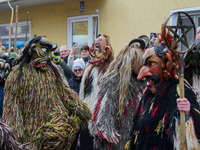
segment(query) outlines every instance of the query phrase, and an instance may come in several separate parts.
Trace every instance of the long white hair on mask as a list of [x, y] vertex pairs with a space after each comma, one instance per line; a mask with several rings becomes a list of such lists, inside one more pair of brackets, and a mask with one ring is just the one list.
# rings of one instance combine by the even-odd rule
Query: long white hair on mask
[[132, 72], [133, 72], [137, 75], [138, 74], [142, 64], [142, 59], [143, 53], [141, 49], [139, 47], [140, 44], [137, 42], [134, 43], [132, 43], [129, 47], [129, 43], [124, 44], [120, 51], [113, 61], [111, 63], [108, 68], [106, 72], [102, 77], [100, 81], [102, 82], [105, 77], [109, 76], [111, 80], [113, 77], [119, 76], [120, 79], [118, 84], [119, 94], [120, 95], [119, 100], [118, 111], [117, 116], [122, 116], [124, 104], [124, 101], [126, 101], [126, 99], [128, 92], [129, 88], [129, 84], [131, 79]]

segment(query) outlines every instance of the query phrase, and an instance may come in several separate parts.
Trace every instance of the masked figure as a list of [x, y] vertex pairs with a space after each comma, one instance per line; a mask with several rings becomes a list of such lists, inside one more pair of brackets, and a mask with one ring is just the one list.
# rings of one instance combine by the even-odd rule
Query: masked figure
[[16, 136], [13, 131], [12, 128], [9, 127], [4, 121], [0, 119], [0, 148], [3, 150], [29, 150], [30, 148], [29, 149], [29, 145], [28, 143], [24, 144], [19, 143], [17, 140]]
[[193, 48], [193, 50], [189, 52], [186, 58], [186, 66], [185, 73], [185, 77], [192, 86], [193, 90], [197, 96], [197, 100], [200, 105], [200, 102], [200, 71], [200, 25], [197, 29], [195, 42]]
[[72, 144], [80, 124], [82, 125], [86, 124], [90, 116], [89, 110], [84, 103], [79, 100], [78, 95], [67, 86], [63, 80], [58, 67], [53, 63], [59, 63], [61, 58], [55, 56], [52, 52], [57, 48], [57, 44], [52, 44], [44, 37], [39, 36], [32, 39], [25, 48], [22, 56], [19, 60], [19, 65], [15, 66], [7, 79], [5, 87], [5, 94], [4, 113], [3, 117], [7, 124], [12, 127], [17, 136], [19, 142], [30, 142], [30, 149], [45, 149], [68, 150]]
[[95, 141], [94, 145], [103, 150], [110, 150], [108, 149], [119, 150], [124, 149], [125, 145], [129, 139], [130, 132], [132, 124], [132, 119], [136, 108], [141, 98], [144, 87], [144, 83], [137, 80], [137, 75], [139, 71], [142, 66], [142, 56], [145, 43], [142, 39], [133, 39], [130, 43], [126, 43], [121, 49], [119, 53], [116, 57], [112, 62], [106, 72], [101, 79], [100, 84], [100, 89], [98, 95], [98, 102], [95, 108], [93, 116], [92, 129], [93, 136], [95, 136]]
[[7, 78], [7, 77], [12, 69], [12, 67], [14, 63], [14, 58], [9, 58], [8, 56], [4, 55], [0, 55], [0, 118], [2, 118], [3, 108], [4, 93], [4, 89], [5, 81]]
[[[113, 51], [111, 46], [109, 37], [106, 35], [101, 35], [103, 36], [99, 36], [94, 42], [93, 45], [90, 49], [91, 60], [89, 64], [86, 67], [82, 78], [79, 96], [82, 101], [88, 104], [89, 110], [93, 113], [98, 100], [97, 99], [97, 94], [99, 90], [99, 81], [100, 77], [104, 74], [107, 69], [108, 66], [113, 59]], [[89, 133], [88, 129], [86, 129], [80, 131], [80, 146], [79, 146], [81, 150], [88, 150], [93, 149], [93, 139]], [[91, 121], [89, 124], [89, 131], [91, 128]]]
[[[0, 145], [1, 149], [18, 150], [24, 150], [28, 149], [28, 145], [24, 145], [18, 142], [17, 143], [17, 139], [13, 131], [4, 121], [0, 119]], [[0, 117], [2, 117], [3, 109], [4, 90], [5, 81], [7, 78], [7, 77], [12, 69], [12, 67], [14, 63], [14, 58], [9, 58], [8, 56], [4, 55], [0, 55]]]
[[171, 51], [168, 50], [164, 44], [161, 37], [161, 41], [159, 45], [154, 45], [145, 51], [143, 58], [143, 66], [140, 71], [137, 78], [139, 80], [146, 79], [147, 85], [145, 92], [138, 106], [133, 119], [133, 124], [131, 134], [131, 140], [127, 143], [126, 148], [133, 150], [165, 150], [180, 149], [180, 116], [179, 111], [185, 112], [186, 116], [186, 136], [187, 150], [199, 149], [200, 130], [199, 125], [200, 127], [200, 109], [198, 104], [196, 101], [196, 97], [190, 85], [186, 82], [184, 83], [185, 93], [186, 98], [180, 99], [179, 97], [180, 93], [179, 82], [176, 77], [177, 67], [176, 59]]

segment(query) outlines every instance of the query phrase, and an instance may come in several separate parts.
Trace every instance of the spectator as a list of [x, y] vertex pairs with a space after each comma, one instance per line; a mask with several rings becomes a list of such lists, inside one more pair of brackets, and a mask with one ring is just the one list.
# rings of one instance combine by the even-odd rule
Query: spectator
[[5, 52], [5, 46], [2, 46], [1, 49], [1, 54], [2, 56]]
[[[79, 95], [80, 85], [83, 73], [85, 68], [84, 61], [81, 59], [76, 59], [73, 64], [73, 66], [72, 70], [74, 73], [71, 79], [69, 80], [69, 84], [70, 88], [77, 92]], [[76, 137], [73, 144], [72, 145], [70, 149], [71, 150], [76, 150], [76, 147], [79, 133], [77, 133]]]
[[[91, 57], [90, 59], [89, 46], [85, 45], [81, 47], [80, 52], [82, 57], [79, 59], [82, 59], [85, 65], [85, 66], [90, 63]], [[73, 49], [72, 47], [72, 50], [69, 56], [68, 65], [70, 67], [72, 67], [73, 63], [72, 63], [74, 59], [74, 54], [76, 50], [77, 52], [77, 48], [75, 49], [76, 48]]]
[[10, 52], [10, 56], [12, 57], [16, 60], [18, 57], [18, 55], [15, 51], [14, 47], [11, 47]]
[[197, 29], [196, 35], [196, 39], [200, 39], [200, 25]]
[[91, 59], [90, 56], [89, 50], [89, 46], [85, 45], [81, 47], [81, 55], [83, 60], [85, 64], [85, 65], [89, 64]]
[[79, 94], [80, 85], [83, 73], [85, 68], [84, 61], [81, 59], [76, 59], [73, 64], [73, 66], [72, 70], [74, 73], [72, 77], [69, 81], [69, 84], [70, 88], [71, 88]]
[[64, 74], [68, 82], [70, 80], [73, 74], [73, 73], [71, 69], [64, 60], [61, 60], [61, 61], [60, 65], [64, 72]]
[[70, 53], [70, 50], [68, 46], [66, 45], [62, 45], [60, 48], [60, 54], [61, 58], [65, 61], [66, 64], [68, 64], [68, 57]]
[[72, 73], [71, 68], [68, 67], [68, 57], [70, 53], [70, 50], [68, 46], [66, 45], [62, 45], [60, 48], [60, 55], [62, 59], [61, 63], [60, 64], [60, 65], [62, 68], [64, 72], [65, 78], [66, 76], [67, 81], [69, 81], [72, 76], [73, 72]]

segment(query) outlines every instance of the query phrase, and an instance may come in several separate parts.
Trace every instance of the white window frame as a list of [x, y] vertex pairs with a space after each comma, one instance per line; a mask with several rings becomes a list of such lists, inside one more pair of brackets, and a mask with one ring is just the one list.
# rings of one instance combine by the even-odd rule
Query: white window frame
[[[187, 13], [192, 16], [193, 14], [194, 16], [194, 22], [197, 29], [198, 26], [197, 25], [198, 17], [200, 17], [200, 7], [192, 7], [188, 8], [185, 8], [172, 10], [170, 11], [170, 15], [175, 12], [182, 11]], [[170, 19], [170, 25], [174, 25], [175, 24], [177, 20], [177, 16], [172, 16]]]
[[[31, 37], [30, 39], [31, 33], [31, 21], [28, 21], [29, 31], [27, 34], [27, 38], [29, 38], [30, 41]], [[27, 21], [23, 21], [25, 22], [18, 22], [18, 28], [21, 26], [27, 26]], [[22, 33], [24, 34], [17, 34], [17, 38], [19, 38], [26, 37], [26, 34]], [[9, 26], [10, 29], [10, 23], [6, 24], [0, 24], [0, 28], [1, 27]], [[1, 39], [9, 39], [9, 35], [3, 36], [1, 34]], [[14, 38], [15, 38], [15, 33], [11, 35], [11, 39]], [[12, 23], [12, 27], [16, 27], [16, 23]], [[10, 35], [10, 31], [9, 29], [9, 33]]]
[[[189, 8], [185, 8], [172, 10], [170, 11], [170, 15], [173, 13], [180, 11], [185, 12], [189, 15], [190, 15], [194, 22], [195, 26], [196, 29], [195, 30], [199, 27], [198, 26], [200, 26], [200, 24], [198, 25], [198, 17], [200, 17], [200, 7], [193, 7]], [[173, 15], [170, 19], [170, 24], [171, 26], [176, 25], [178, 15], [177, 17], [177, 15]], [[181, 49], [181, 45], [179, 45], [180, 50]]]
[[[98, 19], [99, 20], [99, 14], [93, 14], [89, 15], [85, 15], [72, 17], [68, 17], [67, 20], [67, 44], [70, 49], [72, 48], [72, 23], [76, 22], [87, 21], [88, 21], [88, 46], [91, 46], [93, 42], [94, 38], [93, 40], [93, 30], [95, 33], [93, 24], [93, 17], [97, 17]], [[98, 28], [99, 26], [99, 21], [98, 22]], [[98, 29], [99, 31], [99, 28]]]

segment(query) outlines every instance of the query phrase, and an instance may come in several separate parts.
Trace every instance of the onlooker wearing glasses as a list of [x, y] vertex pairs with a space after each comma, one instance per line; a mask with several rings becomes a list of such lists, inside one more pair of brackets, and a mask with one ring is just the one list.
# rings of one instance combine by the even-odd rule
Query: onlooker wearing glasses
[[80, 85], [82, 77], [85, 67], [85, 65], [82, 59], [76, 59], [73, 64], [72, 72], [73, 70], [74, 74], [71, 76], [73, 77], [69, 80], [69, 84], [70, 88], [71, 88], [79, 94]]
[[[73, 62], [73, 66], [72, 70], [74, 73], [68, 83], [69, 83], [70, 88], [77, 92], [79, 95], [80, 85], [82, 77], [85, 67], [85, 65], [82, 59], [77, 59]], [[70, 150], [76, 150], [77, 141], [78, 139], [78, 134], [80, 133], [77, 133], [76, 138], [74, 141], [74, 142], [71, 147]]]

